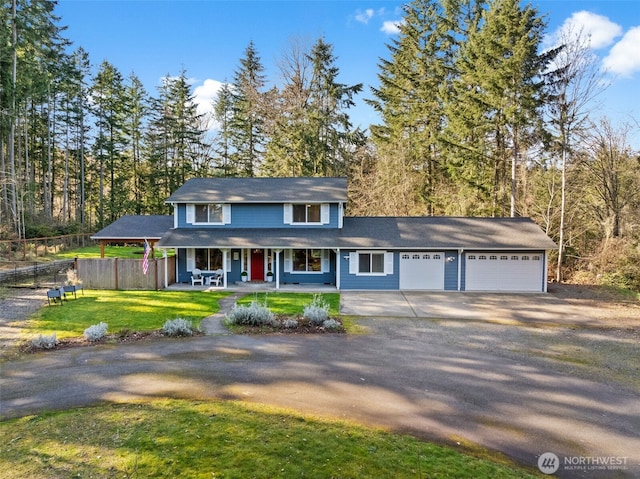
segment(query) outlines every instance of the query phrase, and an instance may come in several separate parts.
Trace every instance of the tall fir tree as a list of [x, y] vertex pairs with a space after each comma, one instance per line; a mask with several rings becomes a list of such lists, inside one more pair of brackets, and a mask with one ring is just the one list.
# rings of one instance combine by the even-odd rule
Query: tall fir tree
[[516, 172], [524, 161], [524, 155], [530, 145], [537, 141], [541, 119], [541, 109], [544, 99], [544, 73], [550, 59], [549, 55], [539, 53], [545, 26], [545, 22], [534, 7], [520, 5], [519, 0], [492, 0], [488, 5], [477, 28], [469, 33], [469, 39], [461, 48], [455, 68], [459, 76], [453, 83], [453, 95], [447, 105], [447, 138], [450, 145], [456, 145], [452, 153], [461, 159], [458, 177], [477, 188], [485, 205], [484, 212], [494, 215], [516, 215]]
[[96, 137], [93, 146], [93, 154], [97, 161], [98, 191], [93, 190], [93, 194], [97, 196], [97, 225], [101, 228], [114, 221], [121, 215], [128, 198], [128, 191], [126, 187], [126, 182], [132, 172], [122, 154], [124, 137], [124, 109], [125, 103], [123, 79], [121, 74], [110, 62], [104, 61], [94, 78], [91, 91], [93, 100], [93, 114], [95, 118]]
[[231, 170], [235, 175], [252, 177], [256, 175], [262, 162], [265, 148], [263, 90], [266, 84], [266, 79], [262, 62], [253, 42], [251, 41], [245, 50], [239, 66], [234, 75], [232, 105], [232, 119], [230, 124], [231, 142], [233, 150], [231, 157]]

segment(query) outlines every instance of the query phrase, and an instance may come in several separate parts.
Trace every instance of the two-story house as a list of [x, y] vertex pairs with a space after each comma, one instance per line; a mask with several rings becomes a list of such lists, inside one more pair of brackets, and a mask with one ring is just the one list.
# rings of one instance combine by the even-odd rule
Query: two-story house
[[176, 249], [176, 282], [189, 282], [195, 268], [206, 274], [218, 270], [223, 270], [222, 287], [241, 281], [244, 271], [249, 281], [262, 281], [273, 278], [275, 289], [284, 284], [329, 284], [341, 289], [492, 291], [546, 291], [547, 251], [557, 247], [529, 218], [399, 217], [346, 217], [347, 178], [196, 178], [188, 181], [167, 199], [174, 209], [174, 224], [157, 243], [157, 247]]

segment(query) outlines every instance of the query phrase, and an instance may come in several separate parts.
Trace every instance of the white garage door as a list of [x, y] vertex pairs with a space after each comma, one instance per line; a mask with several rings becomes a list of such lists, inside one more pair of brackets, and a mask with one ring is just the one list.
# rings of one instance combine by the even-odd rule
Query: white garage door
[[400, 255], [400, 279], [399, 284], [401, 290], [444, 290], [444, 252], [402, 252]]
[[483, 253], [467, 254], [465, 264], [465, 290], [470, 291], [515, 291], [538, 292], [542, 291], [542, 283], [544, 263], [543, 254], [498, 253], [492, 252], [490, 253]]

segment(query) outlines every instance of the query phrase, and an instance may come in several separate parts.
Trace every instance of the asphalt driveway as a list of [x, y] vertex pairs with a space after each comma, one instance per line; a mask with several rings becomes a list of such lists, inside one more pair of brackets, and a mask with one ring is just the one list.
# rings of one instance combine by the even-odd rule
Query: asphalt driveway
[[[394, 294], [376, 293], [367, 299], [364, 293], [343, 294], [343, 314], [372, 314], [357, 321], [368, 333], [360, 335], [281, 335], [267, 336], [217, 335], [181, 340], [165, 340], [64, 350], [28, 356], [2, 365], [0, 376], [0, 411], [3, 418], [35, 414], [45, 409], [64, 409], [95, 404], [162, 397], [245, 400], [276, 405], [330, 417], [346, 418], [460, 446], [470, 442], [502, 453], [535, 470], [538, 456], [551, 451], [564, 460], [588, 462], [589, 458], [625, 458], [624, 470], [560, 468], [558, 476], [583, 478], [640, 477], [640, 397], [635, 387], [618, 383], [605, 372], [592, 375], [566, 361], [552, 360], [546, 350], [561, 352], [586, 339], [573, 329], [559, 327], [557, 318], [570, 317], [556, 298], [524, 295], [518, 307], [507, 307], [506, 296], [480, 297], [417, 293]], [[468, 314], [484, 315], [471, 320], [445, 317], [463, 308]], [[637, 344], [617, 344], [637, 353]], [[437, 321], [417, 316], [435, 317], [435, 308], [441, 308]], [[584, 332], [592, 340], [597, 330]], [[533, 325], [512, 325], [529, 320]], [[460, 302], [474, 300], [472, 307]], [[548, 320], [550, 327], [536, 325]]]

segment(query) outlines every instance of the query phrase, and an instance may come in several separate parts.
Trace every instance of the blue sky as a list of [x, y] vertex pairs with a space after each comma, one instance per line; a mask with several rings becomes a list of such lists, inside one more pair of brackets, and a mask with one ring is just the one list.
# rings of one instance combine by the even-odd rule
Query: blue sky
[[[106, 59], [126, 76], [133, 72], [139, 77], [149, 92], [154, 94], [161, 78], [166, 75], [178, 75], [183, 67], [192, 80], [198, 100], [206, 108], [222, 82], [231, 80], [247, 45], [253, 41], [265, 67], [268, 80], [279, 84], [278, 61], [292, 39], [298, 37], [312, 44], [321, 36], [333, 46], [340, 72], [339, 81], [347, 84], [364, 83], [364, 91], [358, 98], [358, 107], [351, 112], [353, 123], [366, 127], [378, 119], [362, 99], [371, 97], [370, 86], [376, 86], [379, 58], [389, 58], [387, 46], [395, 33], [394, 25], [400, 20], [401, 1], [375, 0], [261, 0], [59, 0], [55, 12], [61, 19], [60, 24], [68, 27], [64, 35], [73, 42], [72, 49], [81, 46], [89, 53], [94, 69]], [[617, 122], [632, 117], [640, 123], [640, 0], [532, 0], [531, 4], [547, 17], [550, 43], [561, 28], [569, 22], [591, 34], [593, 50], [612, 75], [612, 84], [601, 96], [599, 110]], [[637, 132], [632, 143], [640, 145]]]

